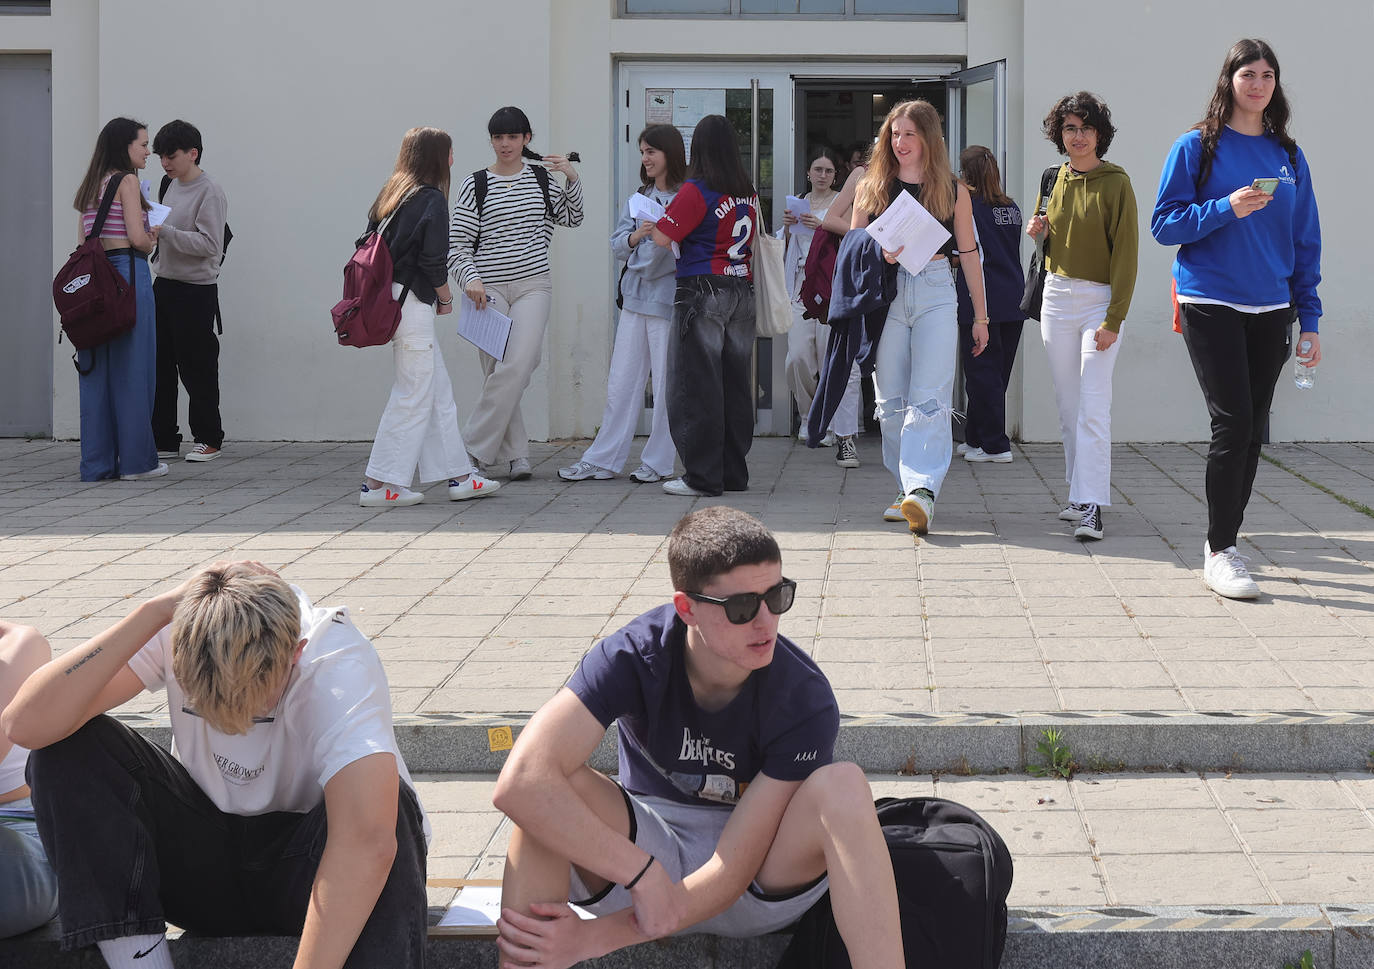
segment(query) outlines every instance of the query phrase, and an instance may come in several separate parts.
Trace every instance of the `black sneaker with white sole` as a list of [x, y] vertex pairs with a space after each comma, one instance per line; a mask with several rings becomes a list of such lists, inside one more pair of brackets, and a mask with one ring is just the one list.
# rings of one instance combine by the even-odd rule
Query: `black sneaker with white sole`
[[1104, 535], [1104, 530], [1100, 507], [1096, 504], [1087, 504], [1080, 521], [1074, 532], [1075, 537], [1081, 540], [1101, 540]]

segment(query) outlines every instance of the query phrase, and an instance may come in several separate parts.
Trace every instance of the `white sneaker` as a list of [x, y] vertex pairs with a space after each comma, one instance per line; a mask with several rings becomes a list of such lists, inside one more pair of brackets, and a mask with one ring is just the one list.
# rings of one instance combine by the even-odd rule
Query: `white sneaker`
[[963, 455], [966, 461], [974, 463], [1012, 463], [1014, 454], [1009, 450], [1005, 452], [989, 453], [980, 447], [966, 450]]
[[1089, 506], [1087, 504], [1070, 502], [1065, 508], [1058, 513], [1058, 519], [1064, 521], [1080, 522], [1085, 512]]
[[519, 457], [511, 460], [509, 468], [509, 476], [511, 481], [520, 481], [529, 479], [532, 474], [531, 466], [529, 460], [523, 457]]
[[807, 428], [804, 424], [797, 434], [797, 440], [801, 443], [806, 444], [808, 440], [808, 432]]
[[966, 455], [969, 451], [974, 450], [965, 442], [960, 442], [955, 449], [955, 454], [958, 456]]
[[205, 462], [213, 460], [217, 458], [222, 454], [221, 450], [203, 443], [197, 443], [185, 456], [186, 462]]
[[499, 482], [489, 479], [474, 471], [461, 481], [450, 479], [448, 483], [448, 498], [455, 501], [484, 497], [498, 491], [501, 486]]
[[662, 487], [663, 491], [668, 494], [683, 497], [707, 497], [707, 493], [697, 490], [688, 485], [682, 477], [663, 482]]
[[914, 490], [904, 497], [900, 505], [901, 513], [908, 523], [911, 532], [920, 535], [927, 534], [933, 516], [934, 498], [932, 494], [928, 489], [921, 488]]
[[1260, 589], [1251, 577], [1244, 562], [1247, 557], [1239, 554], [1235, 546], [1216, 552], [1211, 551], [1209, 542], [1205, 542], [1203, 575], [1206, 585], [1217, 594], [1232, 599], [1255, 599], [1260, 597]]
[[149, 470], [142, 472], [120, 475], [120, 480], [125, 481], [132, 481], [148, 479], [167, 475], [169, 470], [166, 463], [159, 462], [155, 467]]
[[381, 507], [385, 508], [418, 504], [423, 501], [424, 497], [422, 493], [412, 491], [404, 487], [394, 487], [386, 483], [375, 489], [369, 488], [364, 481], [359, 494], [359, 504], [363, 507]]
[[820, 446], [825, 447], [834, 447], [838, 438], [832, 430], [827, 432], [820, 442]]
[[608, 480], [615, 477], [613, 472], [585, 461], [579, 461], [572, 465], [558, 469], [558, 478], [568, 481], [580, 481], [589, 479], [600, 480]]
[[905, 519], [901, 509], [901, 504], [906, 496], [899, 494], [887, 508], [883, 514], [883, 520], [889, 522], [895, 522], [904, 521]]
[[641, 464], [630, 476], [633, 480], [639, 483], [654, 483], [663, 480], [664, 476], [660, 474], [646, 464]]

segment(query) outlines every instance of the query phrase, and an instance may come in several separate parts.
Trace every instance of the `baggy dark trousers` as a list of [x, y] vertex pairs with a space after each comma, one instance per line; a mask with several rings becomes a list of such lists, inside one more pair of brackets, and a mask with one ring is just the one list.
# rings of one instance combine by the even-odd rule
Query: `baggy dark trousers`
[[[112, 718], [99, 715], [66, 739], [30, 753], [28, 773], [39, 832], [58, 879], [62, 946], [69, 949], [112, 938], [163, 932], [168, 922], [205, 935], [300, 935], [328, 830], [324, 802], [307, 813], [276, 812], [253, 817], [221, 813], [175, 758]], [[382, 966], [423, 967], [427, 934], [426, 859], [422, 817], [414, 792], [403, 783], [399, 792], [396, 857], [384, 888], [345, 965], [351, 969]]]
[[156, 387], [152, 419], [154, 437], [159, 451], [175, 451], [181, 443], [178, 412], [178, 380], [186, 389], [188, 397], [188, 423], [194, 441], [217, 449], [222, 446], [224, 434], [221, 422], [218, 372], [219, 344], [214, 328], [218, 307], [218, 284], [195, 284], [159, 277], [153, 284], [156, 307], [157, 332]]

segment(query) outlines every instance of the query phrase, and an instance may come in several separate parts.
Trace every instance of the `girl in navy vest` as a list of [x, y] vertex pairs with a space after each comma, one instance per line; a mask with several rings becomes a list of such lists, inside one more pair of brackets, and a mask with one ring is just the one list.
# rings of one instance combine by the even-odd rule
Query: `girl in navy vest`
[[[881, 214], [901, 191], [909, 193], [952, 234], [949, 240], [916, 275], [899, 268], [897, 294], [890, 307], [876, 351], [874, 381], [882, 438], [884, 464], [897, 480], [901, 491], [884, 517], [897, 510], [917, 535], [928, 532], [936, 499], [952, 458], [951, 409], [958, 331], [955, 290], [949, 258], [957, 251], [968, 257], [964, 269], [974, 308], [972, 327], [973, 353], [981, 354], [988, 343], [988, 321], [969, 192], [951, 173], [939, 113], [926, 101], [914, 100], [895, 105], [884, 121], [869, 166], [856, 190], [852, 228], [862, 228]], [[895, 264], [899, 251], [882, 253], [887, 262]]]
[[[1003, 190], [999, 168], [990, 149], [975, 144], [960, 153], [961, 177], [968, 187], [979, 244], [979, 256], [962, 256], [956, 277], [960, 331], [960, 352], [968, 401], [964, 443], [958, 449], [967, 462], [1011, 463], [1013, 457], [1005, 427], [1005, 394], [1020, 342], [1025, 316], [1018, 306], [1024, 290], [1024, 275], [1020, 259], [1022, 216], [1019, 207]], [[963, 268], [964, 260], [981, 259], [989, 318], [987, 347], [975, 356], [972, 326], [974, 312]]]
[[684, 467], [683, 477], [663, 483], [666, 493], [684, 496], [720, 495], [724, 491], [744, 491], [749, 486], [746, 456], [751, 445], [754, 419], [750, 362], [756, 332], [751, 266], [751, 249], [758, 223], [758, 197], [741, 163], [735, 132], [724, 115], [707, 115], [695, 126], [688, 178], [653, 231], [654, 242], [662, 247], [680, 246], [673, 328], [668, 347], [668, 411], [670, 431]]
[[[1260, 593], [1235, 547], [1253, 485], [1274, 388], [1290, 353], [1293, 318], [1299, 321], [1300, 339], [1311, 344], [1304, 363], [1312, 367], [1322, 358], [1318, 333], [1321, 238], [1308, 162], [1288, 132], [1289, 107], [1280, 82], [1280, 68], [1273, 50], [1263, 40], [1241, 39], [1228, 52], [1204, 120], [1175, 142], [1163, 169], [1151, 229], [1158, 242], [1179, 247], [1173, 268], [1182, 333], [1211, 417], [1212, 437], [1206, 464], [1208, 534], [1204, 547], [1204, 580], [1215, 593], [1232, 598], [1256, 598]], [[1252, 187], [1258, 178], [1278, 179], [1272, 194]]]

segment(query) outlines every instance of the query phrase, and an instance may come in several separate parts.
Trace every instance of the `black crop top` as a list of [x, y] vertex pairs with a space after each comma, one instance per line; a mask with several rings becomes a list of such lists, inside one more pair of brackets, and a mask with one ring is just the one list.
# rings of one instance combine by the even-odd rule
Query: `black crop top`
[[[954, 236], [954, 226], [953, 213], [948, 220], [939, 220], [950, 234], [949, 238], [936, 253], [950, 259], [954, 256], [957, 246]], [[899, 180], [894, 180], [895, 184], [899, 186], [920, 203], [922, 184], [904, 182]], [[958, 189], [958, 180], [954, 179], [956, 201]]]

